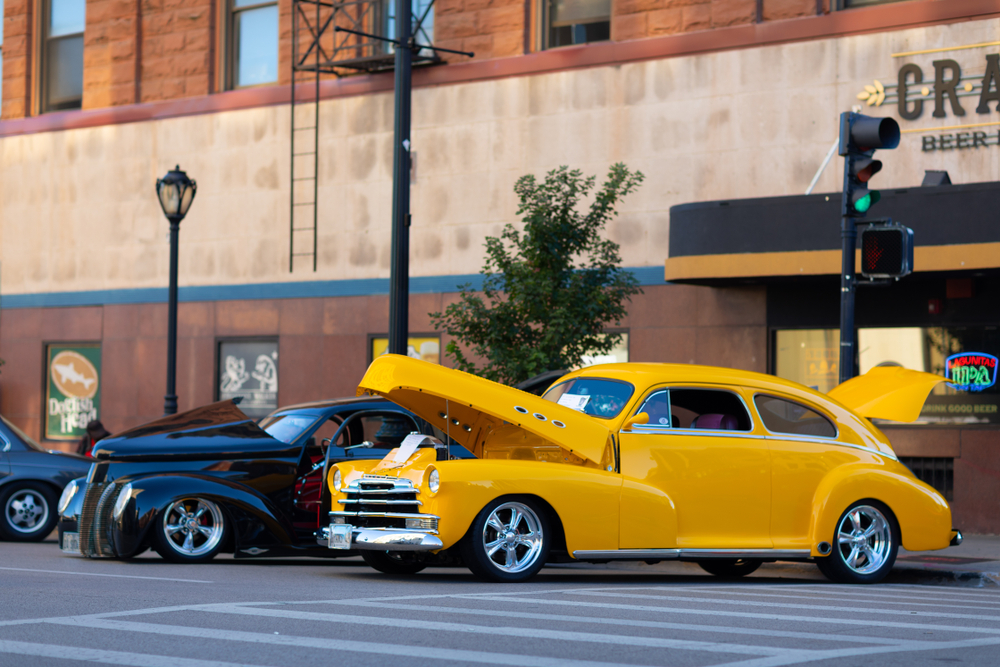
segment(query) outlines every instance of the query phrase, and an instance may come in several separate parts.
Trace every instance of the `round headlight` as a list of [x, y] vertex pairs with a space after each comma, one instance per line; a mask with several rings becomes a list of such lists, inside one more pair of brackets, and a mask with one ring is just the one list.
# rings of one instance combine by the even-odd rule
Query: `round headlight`
[[78, 489], [78, 480], [72, 480], [64, 489], [57, 505], [57, 510], [60, 515], [64, 514], [76, 493]]
[[342, 478], [341, 472], [339, 469], [335, 469], [334, 471], [332, 480], [334, 489], [335, 491], [339, 491], [341, 486]]
[[113, 509], [113, 516], [115, 520], [120, 519], [126, 508], [126, 506], [131, 497], [132, 488], [130, 483], [123, 486], [118, 496]]
[[440, 487], [440, 480], [439, 473], [437, 469], [433, 469], [430, 473], [428, 477], [428, 488], [431, 493], [437, 493]]

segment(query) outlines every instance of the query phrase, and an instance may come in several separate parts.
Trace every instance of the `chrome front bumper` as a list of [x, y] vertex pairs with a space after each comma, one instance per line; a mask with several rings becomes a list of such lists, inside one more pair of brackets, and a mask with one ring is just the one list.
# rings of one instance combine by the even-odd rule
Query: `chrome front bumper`
[[[430, 551], [442, 549], [444, 545], [439, 538], [429, 533], [402, 529], [353, 528], [350, 550], [407, 551]], [[330, 547], [329, 541], [330, 527], [323, 527], [317, 531], [317, 543], [323, 546]]]

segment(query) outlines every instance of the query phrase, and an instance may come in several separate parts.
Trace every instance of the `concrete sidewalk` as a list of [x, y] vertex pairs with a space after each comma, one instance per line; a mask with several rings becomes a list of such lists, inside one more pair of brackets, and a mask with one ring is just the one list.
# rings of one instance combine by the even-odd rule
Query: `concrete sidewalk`
[[938, 551], [912, 552], [900, 548], [894, 568], [894, 573], [906, 574], [943, 582], [949, 579], [956, 581], [987, 586], [1000, 586], [1000, 535], [965, 535], [963, 544]]

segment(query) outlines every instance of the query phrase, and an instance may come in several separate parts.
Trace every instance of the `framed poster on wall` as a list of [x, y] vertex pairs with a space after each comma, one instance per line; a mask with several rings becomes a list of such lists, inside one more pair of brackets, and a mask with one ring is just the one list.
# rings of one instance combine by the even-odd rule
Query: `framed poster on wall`
[[[408, 337], [408, 356], [437, 364], [441, 364], [441, 355], [440, 334], [418, 334]], [[388, 352], [388, 335], [369, 335], [369, 345], [370, 355], [369, 362]]]
[[44, 428], [44, 438], [54, 440], [77, 440], [85, 434], [87, 423], [99, 419], [101, 388], [101, 346], [95, 343], [54, 343], [46, 345], [46, 386]]
[[238, 397], [242, 399], [238, 407], [247, 415], [255, 418], [265, 416], [278, 407], [278, 340], [224, 340], [218, 342], [216, 400], [228, 400]]

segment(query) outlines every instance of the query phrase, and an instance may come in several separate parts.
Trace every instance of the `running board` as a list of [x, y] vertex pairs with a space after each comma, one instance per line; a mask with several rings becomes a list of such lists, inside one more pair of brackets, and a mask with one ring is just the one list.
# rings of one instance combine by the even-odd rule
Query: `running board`
[[782, 560], [787, 559], [805, 559], [810, 557], [810, 550], [740, 549], [626, 549], [622, 550], [592, 551], [580, 550], [572, 552], [576, 560], [663, 560], [672, 559], [753, 558]]

